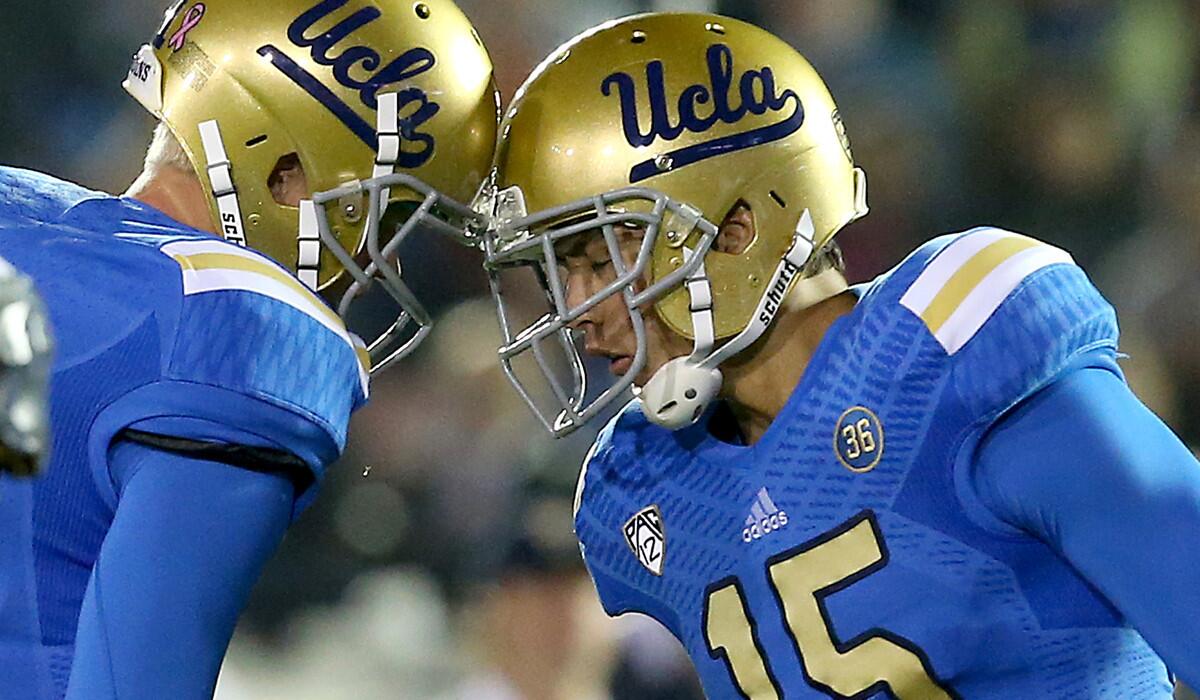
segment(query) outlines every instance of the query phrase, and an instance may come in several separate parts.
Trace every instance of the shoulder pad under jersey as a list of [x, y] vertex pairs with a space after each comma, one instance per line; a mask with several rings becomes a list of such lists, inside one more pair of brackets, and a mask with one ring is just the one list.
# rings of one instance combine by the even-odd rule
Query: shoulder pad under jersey
[[598, 434], [584, 461], [576, 490], [575, 511], [577, 515], [586, 498], [588, 486], [594, 482], [596, 488], [602, 489], [611, 483], [619, 483], [621, 487], [635, 487], [657, 477], [668, 457], [677, 456], [678, 439], [701, 434], [707, 431], [703, 421], [678, 431], [672, 431], [652, 423], [643, 412], [641, 400], [633, 399], [621, 409]]
[[10, 167], [0, 166], [0, 221], [55, 222], [66, 210], [79, 201], [99, 194], [72, 183], [39, 172]]
[[[178, 318], [164, 354], [160, 380], [132, 391], [106, 410], [103, 424], [113, 431], [125, 426], [172, 437], [264, 447], [288, 451], [302, 459], [319, 482], [327, 465], [334, 461], [345, 446], [350, 414], [365, 401], [368, 389], [368, 361], [362, 343], [349, 333], [339, 317], [295, 277], [263, 255], [209, 236], [179, 236], [157, 242], [157, 254], [178, 273]], [[316, 495], [311, 487], [298, 498], [297, 513]]]
[[952, 359], [953, 386], [977, 415], [995, 414], [1007, 409], [1057, 377], [1079, 355], [1102, 348], [1115, 352], [1118, 336], [1115, 312], [1066, 251], [1023, 235], [995, 228], [981, 228], [938, 240], [938, 247], [913, 273], [898, 303], [919, 317], [941, 351]]
[[347, 421], [352, 410], [365, 400], [368, 392], [368, 362], [362, 343], [348, 332], [339, 316], [289, 272], [266, 257], [221, 240], [177, 240], [159, 248], [179, 265], [182, 282], [183, 308], [176, 343], [167, 372], [171, 378], [211, 384], [267, 400], [322, 424], [341, 448], [345, 442]]

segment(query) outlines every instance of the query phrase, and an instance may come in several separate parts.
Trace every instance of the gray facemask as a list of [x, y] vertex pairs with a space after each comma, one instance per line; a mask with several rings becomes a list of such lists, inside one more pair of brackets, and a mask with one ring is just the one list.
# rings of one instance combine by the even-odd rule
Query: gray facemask
[[[371, 179], [348, 183], [340, 187], [313, 195], [312, 199], [300, 202], [300, 255], [299, 276], [311, 287], [315, 287], [321, 247], [328, 249], [345, 269], [352, 281], [338, 302], [336, 310], [344, 320], [377, 284], [394, 304], [394, 319], [388, 328], [366, 342], [373, 376], [409, 354], [426, 338], [432, 327], [431, 315], [403, 279], [399, 258], [400, 248], [415, 234], [433, 233], [448, 236], [467, 245], [479, 245], [471, 232], [482, 227], [484, 219], [470, 207], [443, 194], [421, 180], [408, 174], [394, 173], [394, 165], [400, 149], [395, 92], [379, 97], [378, 126], [379, 140], [377, 162]], [[363, 193], [367, 195], [364, 249], [370, 261], [364, 267], [339, 241], [333, 231], [328, 215], [329, 207], [344, 201], [359, 202]], [[405, 206], [407, 216], [395, 216], [403, 204], [390, 204], [392, 215], [388, 216], [391, 191], [402, 189], [419, 196], [420, 203]], [[388, 233], [395, 232], [385, 244], [381, 232]], [[388, 225], [395, 220], [402, 220], [398, 227]]]
[[[520, 189], [512, 188], [493, 193], [493, 200], [484, 207], [492, 213], [492, 224], [482, 236], [485, 261], [504, 339], [498, 354], [505, 374], [548, 431], [560, 438], [587, 423], [633, 386], [634, 379], [647, 363], [646, 325], [642, 309], [658, 301], [703, 269], [703, 259], [714, 243], [719, 229], [693, 208], [648, 188], [622, 189], [528, 215]], [[570, 327], [601, 302], [613, 296], [622, 297], [633, 327], [637, 348], [629, 370], [593, 399], [587, 399], [588, 376]], [[598, 234], [602, 235], [615, 269], [615, 279], [577, 304], [569, 305], [558, 269], [560, 262], [556, 249], [571, 238]], [[528, 325], [518, 324], [501, 282], [502, 273], [521, 268], [528, 270], [537, 280], [549, 311]], [[665, 235], [671, 240], [688, 239], [694, 232], [700, 234], [694, 252], [689, 252], [678, 268], [643, 289], [657, 239]], [[625, 264], [616, 226], [635, 227], [644, 233], [633, 265]], [[543, 385], [549, 387], [549, 401], [539, 399], [548, 392], [535, 390], [514, 368], [514, 360], [527, 354], [533, 357]], [[566, 359], [555, 363], [552, 353]]]

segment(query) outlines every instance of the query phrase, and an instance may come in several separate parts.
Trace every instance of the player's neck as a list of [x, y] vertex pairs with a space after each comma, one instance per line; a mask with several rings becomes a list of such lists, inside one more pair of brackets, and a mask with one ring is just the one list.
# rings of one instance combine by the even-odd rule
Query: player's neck
[[729, 405], [747, 444], [754, 444], [767, 430], [784, 406], [799, 383], [814, 353], [832, 324], [853, 309], [857, 300], [854, 294], [845, 289], [842, 280], [843, 291], [813, 305], [785, 312], [778, 317], [766, 335], [749, 350], [721, 367], [725, 377], [723, 397]]
[[205, 192], [199, 180], [193, 173], [169, 167], [163, 167], [150, 172], [144, 171], [130, 186], [124, 195], [137, 200], [162, 212], [173, 219], [187, 226], [204, 231], [213, 232], [213, 224]]

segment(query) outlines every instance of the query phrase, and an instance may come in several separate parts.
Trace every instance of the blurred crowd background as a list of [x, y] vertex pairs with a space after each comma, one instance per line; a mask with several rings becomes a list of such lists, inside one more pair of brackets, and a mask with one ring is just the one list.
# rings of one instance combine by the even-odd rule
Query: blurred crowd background
[[[854, 281], [869, 280], [931, 236], [987, 223], [1029, 233], [1069, 249], [1119, 309], [1128, 377], [1142, 397], [1192, 445], [1200, 441], [1200, 341], [1200, 2], [1178, 0], [459, 0], [491, 50], [506, 99], [543, 56], [565, 39], [604, 19], [644, 10], [713, 10], [760, 23], [801, 49], [824, 76], [840, 105], [858, 161], [870, 174], [872, 214], [840, 236]], [[384, 376], [374, 387], [372, 404], [355, 418], [350, 449], [319, 501], [295, 526], [257, 588], [226, 664], [218, 696], [221, 700], [374, 698], [599, 699], [681, 700], [700, 697], [677, 646], [647, 620], [604, 620], [581, 567], [571, 531], [571, 496], [590, 433], [556, 444], [534, 423], [482, 348], [495, 343], [496, 327], [477, 266], [459, 254], [431, 250], [426, 259], [405, 262], [434, 292], [442, 321], [433, 338], [403, 369]], [[119, 88], [130, 55], [159, 25], [165, 0], [63, 0], [53, 3], [0, 2], [0, 162], [42, 170], [98, 188], [120, 193], [136, 173], [153, 123]]]

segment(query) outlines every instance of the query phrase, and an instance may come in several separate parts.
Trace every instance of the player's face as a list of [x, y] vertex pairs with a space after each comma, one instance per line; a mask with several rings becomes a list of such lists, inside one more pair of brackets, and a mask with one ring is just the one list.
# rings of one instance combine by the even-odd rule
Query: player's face
[[[637, 347], [634, 325], [622, 295], [613, 293], [570, 325], [584, 334], [586, 354], [606, 358], [614, 375], [623, 376], [631, 367]], [[588, 235], [568, 238], [557, 252], [560, 264], [559, 271], [564, 284], [568, 308], [580, 304], [614, 281], [618, 276], [608, 247], [600, 231]], [[691, 342], [668, 329], [651, 308], [645, 310], [647, 345], [647, 363], [634, 381], [640, 387], [664, 364], [673, 358], [690, 353]], [[633, 267], [645, 231], [630, 226], [616, 226], [620, 252], [626, 267]], [[644, 279], [638, 286], [639, 292], [646, 284]]]

